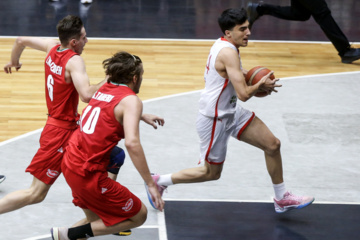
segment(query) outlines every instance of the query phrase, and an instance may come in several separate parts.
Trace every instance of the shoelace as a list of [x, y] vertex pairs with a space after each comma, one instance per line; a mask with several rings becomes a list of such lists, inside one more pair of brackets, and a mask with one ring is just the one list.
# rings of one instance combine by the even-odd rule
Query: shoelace
[[283, 199], [287, 199], [291, 198], [295, 200], [300, 201], [303, 199], [301, 198], [303, 197], [294, 195], [290, 192], [289, 192], [285, 193], [285, 194]]

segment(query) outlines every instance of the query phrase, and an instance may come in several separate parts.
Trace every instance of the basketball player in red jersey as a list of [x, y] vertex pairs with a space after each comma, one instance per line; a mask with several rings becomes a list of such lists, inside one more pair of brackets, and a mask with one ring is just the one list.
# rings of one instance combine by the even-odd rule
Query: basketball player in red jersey
[[[51, 39], [45, 39], [33, 37], [18, 37], [13, 47], [11, 55], [11, 61], [3, 67], [6, 73], [11, 73], [12, 66], [18, 71], [22, 65], [19, 61], [21, 55], [25, 47], [30, 47], [47, 53], [45, 61], [45, 86], [46, 100], [48, 111], [48, 119], [41, 135], [39, 148], [31, 163], [26, 170], [33, 175], [33, 181], [30, 188], [13, 192], [0, 199], [0, 214], [16, 210], [25, 206], [42, 202], [45, 198], [50, 188], [61, 173], [61, 162], [65, 148], [69, 138], [76, 128], [79, 117], [77, 110], [79, 98], [88, 103], [94, 93], [105, 81], [105, 80], [96, 85], [90, 85], [89, 79], [87, 75], [84, 62], [81, 55], [85, 45], [88, 42], [85, 29], [80, 18], [75, 16], [68, 16], [59, 21], [57, 28], [60, 41]], [[111, 171], [115, 178], [117, 173], [113, 162]], [[124, 151], [117, 151], [118, 155]], [[125, 156], [123, 155], [122, 162]]]
[[63, 174], [73, 193], [73, 203], [83, 209], [89, 223], [81, 226], [69, 228], [57, 227], [51, 229], [53, 239], [58, 240], [80, 239], [95, 236], [110, 234], [140, 226], [145, 222], [147, 215], [147, 209], [140, 199], [119, 183], [107, 177], [106, 166], [108, 161], [107, 157], [119, 140], [125, 139], [125, 145], [136, 168], [146, 184], [157, 209], [162, 210], [164, 203], [149, 170], [139, 136], [139, 121], [142, 120], [156, 128], [157, 124], [161, 126], [165, 123], [163, 119], [152, 115], [142, 114], [143, 104], [137, 96], [141, 85], [144, 70], [140, 58], [125, 52], [120, 52], [103, 62], [106, 73], [109, 77], [106, 83], [94, 94], [87, 107], [83, 111], [80, 123], [80, 128], [76, 130], [70, 139], [62, 163]]

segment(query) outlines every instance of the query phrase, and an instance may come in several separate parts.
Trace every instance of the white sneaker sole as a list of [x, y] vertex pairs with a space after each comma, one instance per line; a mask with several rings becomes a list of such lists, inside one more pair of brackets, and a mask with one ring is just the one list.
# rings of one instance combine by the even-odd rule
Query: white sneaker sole
[[275, 211], [278, 213], [282, 213], [286, 212], [290, 210], [296, 209], [300, 209], [304, 208], [308, 206], [314, 202], [315, 198], [313, 198], [313, 200], [307, 203], [300, 205], [295, 205], [289, 206], [282, 208], [278, 206], [275, 206]]
[[59, 228], [55, 227], [53, 228], [51, 228], [51, 232], [52, 240], [60, 240], [59, 232]]
[[144, 182], [146, 191], [148, 198], [148, 199], [151, 205], [154, 209], [158, 210], [155, 206], [155, 204], [152, 200], [151, 195], [146, 184], [146, 182], [145, 184]]

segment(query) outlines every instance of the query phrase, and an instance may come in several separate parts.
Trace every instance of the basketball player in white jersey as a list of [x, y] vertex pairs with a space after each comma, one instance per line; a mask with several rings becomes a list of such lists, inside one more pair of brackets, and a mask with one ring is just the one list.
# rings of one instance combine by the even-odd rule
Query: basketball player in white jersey
[[[247, 86], [244, 75], [248, 72], [242, 69], [239, 48], [247, 46], [250, 33], [246, 10], [242, 9], [227, 9], [220, 15], [218, 21], [224, 35], [215, 42], [210, 51], [205, 70], [205, 88], [201, 95], [199, 103], [199, 112], [196, 125], [200, 140], [200, 161], [204, 162], [204, 166], [182, 170], [173, 174], [161, 175], [154, 174], [153, 177], [161, 194], [169, 185], [183, 183], [192, 183], [216, 180], [220, 178], [226, 156], [227, 144], [230, 136], [264, 150], [267, 169], [273, 184], [275, 195], [274, 199], [275, 211], [279, 213], [285, 212], [291, 209], [299, 209], [309, 205], [314, 201], [314, 197], [304, 196], [297, 196], [287, 191], [283, 178], [282, 160], [280, 150], [280, 142], [260, 119], [252, 112], [237, 105], [237, 99], [245, 102], [255, 95], [259, 91], [265, 91], [269, 94], [278, 91], [275, 89], [282, 86], [276, 83], [279, 79], [270, 79], [271, 72], [264, 77], [256, 84], [252, 86]], [[153, 202], [150, 196], [148, 201]]]

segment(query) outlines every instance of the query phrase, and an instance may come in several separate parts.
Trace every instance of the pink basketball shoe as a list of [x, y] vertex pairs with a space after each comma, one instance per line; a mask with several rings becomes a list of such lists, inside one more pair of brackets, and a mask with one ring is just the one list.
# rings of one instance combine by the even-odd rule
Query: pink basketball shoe
[[283, 213], [290, 210], [295, 209], [300, 209], [305, 207], [309, 205], [315, 200], [314, 197], [306, 196], [296, 196], [289, 192], [286, 192], [281, 200], [276, 200], [274, 197], [274, 201], [275, 211], [278, 213]]

